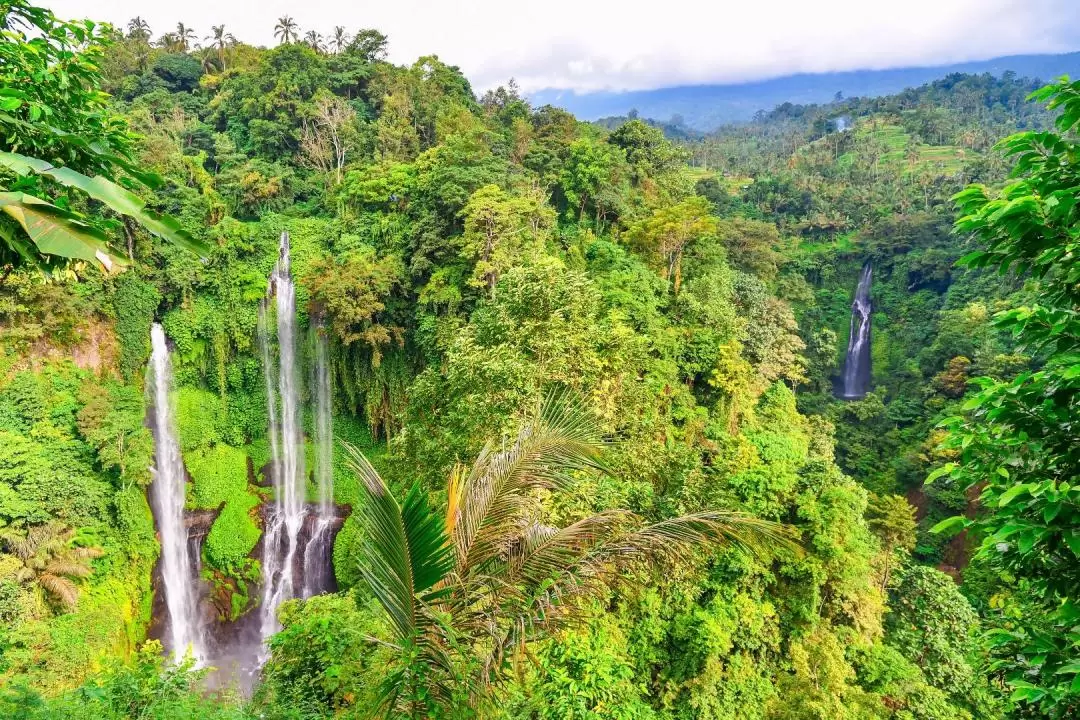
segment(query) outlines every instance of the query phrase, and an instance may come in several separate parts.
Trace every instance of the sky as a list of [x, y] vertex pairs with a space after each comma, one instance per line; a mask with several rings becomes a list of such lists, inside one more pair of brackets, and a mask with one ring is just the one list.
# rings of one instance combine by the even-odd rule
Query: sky
[[390, 37], [390, 61], [408, 64], [423, 55], [436, 54], [446, 63], [459, 66], [479, 91], [504, 83], [512, 76], [526, 92], [552, 88], [578, 91], [648, 89], [678, 85], [743, 82], [797, 73], [935, 65], [1027, 53], [1052, 53], [1080, 50], [1080, 0], [684, 0], [670, 3], [636, 0], [393, 0], [380, 3], [342, 0], [182, 0], [37, 0], [64, 18], [88, 17], [122, 26], [133, 16], [141, 14], [157, 37], [181, 21], [208, 36], [211, 25], [222, 24], [240, 40], [257, 45], [277, 44], [272, 32], [278, 16], [291, 15], [304, 33], [312, 28], [328, 36], [336, 25], [377, 28]]

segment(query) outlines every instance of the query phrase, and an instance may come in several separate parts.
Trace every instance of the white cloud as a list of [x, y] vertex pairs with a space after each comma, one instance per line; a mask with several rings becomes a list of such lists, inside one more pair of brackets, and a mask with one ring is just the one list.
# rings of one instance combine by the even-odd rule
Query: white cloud
[[278, 16], [291, 14], [303, 30], [314, 29], [329, 35], [334, 25], [377, 28], [391, 36], [391, 60], [409, 63], [422, 54], [436, 54], [447, 63], [459, 65], [479, 90], [516, 78], [523, 89], [643, 89], [682, 84], [743, 81], [794, 73], [941, 64], [1018, 53], [1061, 52], [1080, 47], [1080, 0], [694, 0], [665, 4], [638, 0], [548, 0], [526, 3], [503, 0], [390, 0], [384, 3], [277, 0], [251, 1], [191, 0], [179, 4], [134, 0], [42, 0], [61, 16], [88, 16], [121, 24], [139, 14], [160, 34], [181, 21], [208, 35], [211, 24], [224, 23], [235, 36], [254, 44], [274, 45], [273, 27]]

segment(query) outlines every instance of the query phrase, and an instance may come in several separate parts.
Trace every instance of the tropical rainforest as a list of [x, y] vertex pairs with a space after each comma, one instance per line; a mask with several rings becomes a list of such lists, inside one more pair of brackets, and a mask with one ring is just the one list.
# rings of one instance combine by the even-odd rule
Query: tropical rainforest
[[[248, 46], [222, 26], [168, 29], [64, 20], [26, 0], [0, 3], [0, 717], [32, 720], [410, 718], [692, 720], [958, 720], [1080, 717], [1080, 261], [1080, 82], [957, 74], [892, 96], [779, 108], [705, 135], [630, 116], [585, 124], [557, 107], [533, 107], [512, 83], [479, 95], [458, 68], [430, 55], [403, 67], [385, 60], [389, 39], [375, 29], [300, 29], [290, 16], [277, 21], [275, 48]], [[166, 448], [182, 461], [179, 504], [206, 643], [225, 648], [271, 608], [252, 677], [222, 673], [228, 655], [170, 646], [166, 528], [153, 494], [167, 474]], [[279, 507], [330, 507], [333, 531], [325, 592], [296, 593], [269, 607], [265, 587]], [[868, 387], [848, 398], [838, 388], [854, 344], [852, 304], [864, 273], [869, 279]], [[284, 456], [301, 466], [299, 499], [280, 495]], [[169, 407], [176, 438], [168, 445], [151, 419]], [[165, 393], [153, 388], [166, 358], [173, 372]], [[298, 389], [273, 374], [295, 362]]]

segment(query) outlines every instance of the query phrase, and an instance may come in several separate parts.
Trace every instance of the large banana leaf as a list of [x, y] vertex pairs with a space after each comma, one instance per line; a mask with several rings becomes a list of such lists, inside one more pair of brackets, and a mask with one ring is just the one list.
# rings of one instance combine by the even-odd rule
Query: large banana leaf
[[209, 253], [210, 247], [196, 239], [183, 229], [177, 221], [147, 209], [143, 200], [133, 193], [101, 176], [90, 177], [65, 167], [58, 167], [39, 159], [8, 152], [0, 152], [0, 164], [21, 175], [36, 174], [48, 177], [66, 186], [78, 189], [117, 212], [130, 217], [152, 233], [204, 257]]
[[[110, 251], [105, 234], [98, 229], [81, 222], [77, 216], [70, 212], [32, 196], [19, 192], [0, 192], [0, 211], [15, 220], [42, 254], [85, 260], [99, 264], [108, 272], [126, 265], [124, 260]], [[26, 243], [12, 233], [5, 233], [3, 237], [14, 251], [35, 265], [40, 264]]]
[[[38, 123], [30, 123], [0, 112], [0, 124], [14, 125], [33, 132], [46, 132], [64, 144], [80, 149], [95, 156], [103, 163], [115, 165], [149, 188], [156, 189], [164, 183], [163, 179], [155, 173], [144, 170], [138, 167], [127, 158], [110, 151], [100, 143], [90, 141], [76, 134], [65, 131], [50, 125]], [[6, 94], [11, 95], [17, 92], [10, 89], [0, 89], [0, 95]]]

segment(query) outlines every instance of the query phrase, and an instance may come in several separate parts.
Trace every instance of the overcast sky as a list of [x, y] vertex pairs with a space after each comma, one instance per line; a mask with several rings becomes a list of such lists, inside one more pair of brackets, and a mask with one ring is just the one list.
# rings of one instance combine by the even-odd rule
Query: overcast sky
[[630, 0], [391, 0], [382, 3], [351, 0], [181, 0], [38, 0], [63, 17], [89, 17], [122, 25], [137, 14], [148, 21], [156, 37], [181, 21], [207, 36], [211, 25], [223, 23], [239, 39], [257, 45], [274, 45], [273, 28], [279, 15], [291, 14], [303, 32], [312, 29], [330, 35], [334, 26], [378, 28], [390, 37], [390, 60], [406, 64], [425, 54], [437, 54], [444, 62], [460, 66], [479, 91], [515, 78], [526, 91], [548, 88], [578, 89], [645, 89], [675, 85], [754, 80], [793, 73], [931, 65], [989, 58], [1007, 54], [1062, 52], [1080, 49], [1080, 0], [688, 0], [665, 2]]

